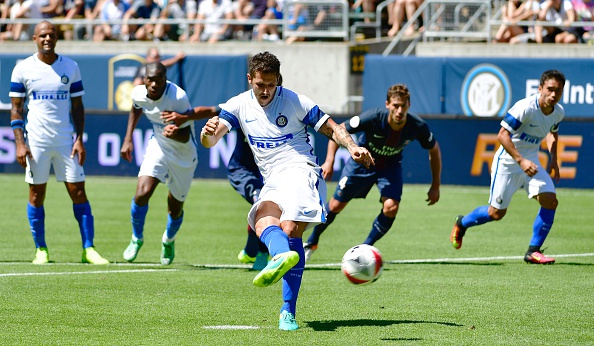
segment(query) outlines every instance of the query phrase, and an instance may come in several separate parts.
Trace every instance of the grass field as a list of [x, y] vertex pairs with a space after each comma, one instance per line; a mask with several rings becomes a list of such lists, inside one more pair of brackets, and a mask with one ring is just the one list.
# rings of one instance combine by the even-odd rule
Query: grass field
[[467, 232], [462, 250], [454, 250], [448, 240], [454, 216], [486, 203], [488, 187], [443, 186], [439, 204], [429, 207], [425, 205], [427, 185], [406, 185], [399, 215], [391, 231], [376, 244], [386, 261], [382, 277], [369, 287], [349, 284], [340, 272], [338, 263], [346, 249], [364, 240], [380, 208], [377, 191], [373, 190], [366, 200], [354, 200], [321, 238], [320, 246], [305, 270], [296, 319], [301, 329], [291, 333], [277, 330], [282, 285], [259, 289], [250, 283], [255, 273], [235, 259], [245, 243], [245, 217], [249, 207], [224, 180], [196, 180], [186, 204], [184, 223], [176, 241], [176, 259], [170, 267], [159, 266], [160, 241], [166, 220], [166, 187], [160, 186], [151, 201], [145, 232], [145, 244], [134, 264], [123, 263], [122, 252], [130, 240], [129, 207], [137, 181], [133, 178], [88, 177], [87, 188], [96, 220], [95, 248], [113, 263], [108, 266], [80, 265], [81, 244], [70, 201], [63, 185], [50, 180], [46, 202], [46, 226], [51, 265], [31, 266], [34, 250], [26, 216], [27, 188], [22, 176], [0, 175], [3, 194], [0, 206], [2, 241], [0, 248], [0, 345], [431, 345], [594, 345], [594, 237], [592, 233], [594, 190], [558, 190], [559, 205], [554, 226], [546, 242], [548, 255], [557, 256], [557, 263], [551, 266], [526, 265], [521, 258], [528, 245], [537, 204], [518, 192], [505, 219]]

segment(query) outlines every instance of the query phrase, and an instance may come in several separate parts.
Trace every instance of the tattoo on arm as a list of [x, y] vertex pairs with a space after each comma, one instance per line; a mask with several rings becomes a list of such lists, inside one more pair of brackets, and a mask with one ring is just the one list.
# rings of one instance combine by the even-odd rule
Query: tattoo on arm
[[348, 132], [344, 126], [339, 125], [334, 127], [332, 138], [336, 143], [348, 149], [348, 148], [355, 147], [357, 146]]

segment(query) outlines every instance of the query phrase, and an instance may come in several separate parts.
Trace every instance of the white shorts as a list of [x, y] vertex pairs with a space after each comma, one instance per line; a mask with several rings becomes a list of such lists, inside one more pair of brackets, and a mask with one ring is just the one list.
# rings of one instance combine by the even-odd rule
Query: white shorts
[[254, 203], [248, 214], [248, 224], [255, 230], [256, 218], [256, 214], [259, 204], [264, 201], [270, 201], [276, 203], [280, 208], [282, 213], [279, 221], [291, 221], [308, 222], [307, 229], [321, 223], [325, 222], [327, 213], [325, 205], [325, 201], [327, 193], [325, 181], [313, 168], [301, 168], [289, 167], [273, 174], [265, 183], [260, 193], [258, 201]]
[[554, 184], [550, 176], [542, 166], [538, 165], [538, 172], [533, 177], [529, 177], [526, 173], [522, 171], [511, 173], [498, 174], [496, 169], [492, 171], [491, 188], [489, 203], [493, 207], [501, 210], [507, 209], [515, 192], [523, 186], [530, 200], [541, 193], [549, 192], [556, 193]]
[[25, 181], [30, 184], [44, 184], [48, 182], [50, 173], [50, 168], [53, 166], [54, 173], [58, 182], [64, 182], [73, 183], [86, 181], [83, 167], [78, 162], [78, 155], [71, 159], [72, 145], [66, 145], [57, 147], [45, 147], [29, 146], [33, 159], [27, 158], [27, 164]]
[[145, 153], [145, 156], [139, 171], [138, 176], [151, 176], [166, 184], [173, 197], [179, 201], [184, 202], [190, 189], [196, 167], [198, 163], [197, 156], [191, 159], [192, 163], [188, 165], [188, 162], [181, 163], [177, 163], [173, 160], [165, 155], [154, 137], [149, 140]]

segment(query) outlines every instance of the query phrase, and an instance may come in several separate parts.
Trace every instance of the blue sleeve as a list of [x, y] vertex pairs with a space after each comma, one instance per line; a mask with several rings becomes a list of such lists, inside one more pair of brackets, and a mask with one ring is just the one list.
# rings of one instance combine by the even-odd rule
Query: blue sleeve
[[239, 121], [236, 116], [231, 113], [228, 112], [223, 109], [220, 112], [219, 116], [220, 118], [225, 120], [235, 128], [239, 128]]

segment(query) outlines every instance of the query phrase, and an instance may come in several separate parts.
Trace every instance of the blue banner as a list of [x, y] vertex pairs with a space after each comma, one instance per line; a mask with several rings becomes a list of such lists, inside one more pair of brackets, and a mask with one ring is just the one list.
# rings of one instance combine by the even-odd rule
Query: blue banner
[[544, 70], [557, 69], [564, 73], [567, 79], [561, 103], [564, 107], [568, 117], [594, 117], [594, 71], [591, 59], [504, 58], [434, 58], [367, 55], [363, 79], [364, 101], [364, 108], [384, 106], [387, 87], [397, 83], [407, 84], [411, 92], [411, 111], [420, 114], [439, 114], [490, 117], [503, 116], [515, 102], [538, 92], [539, 78]]
[[[450, 119], [432, 117], [426, 119], [441, 147], [443, 164], [442, 179], [443, 184], [488, 186], [490, 181], [490, 164], [497, 147], [496, 135], [500, 127], [498, 119], [469, 117]], [[87, 150], [87, 160], [84, 171], [90, 175], [136, 176], [144, 155], [144, 149], [152, 133], [152, 128], [146, 118], [142, 117], [133, 135], [134, 147], [134, 159], [131, 164], [120, 158], [120, 150], [125, 134], [128, 116], [124, 113], [110, 115], [88, 114], [86, 120], [85, 143]], [[594, 145], [594, 121], [565, 121], [561, 123], [559, 134], [558, 154], [561, 176], [558, 187], [585, 188], [594, 188], [594, 160], [591, 160], [591, 149]], [[199, 146], [198, 151], [199, 163], [195, 173], [195, 178], [226, 178], [226, 165], [235, 147], [236, 134], [233, 130], [215, 147], [208, 149]], [[431, 176], [427, 151], [421, 148], [418, 143], [413, 142], [404, 149], [403, 174], [405, 183], [431, 183]], [[24, 169], [16, 162], [16, 151], [13, 132], [10, 126], [10, 117], [6, 111], [0, 114], [0, 173], [24, 173]], [[312, 144], [321, 163], [325, 160], [328, 138], [310, 130], [312, 137]], [[338, 179], [342, 168], [349, 155], [346, 150], [340, 149], [336, 157], [334, 178]], [[540, 156], [541, 163], [546, 167], [549, 159], [543, 144]], [[196, 131], [200, 130], [206, 121], [202, 120], [196, 123]]]

